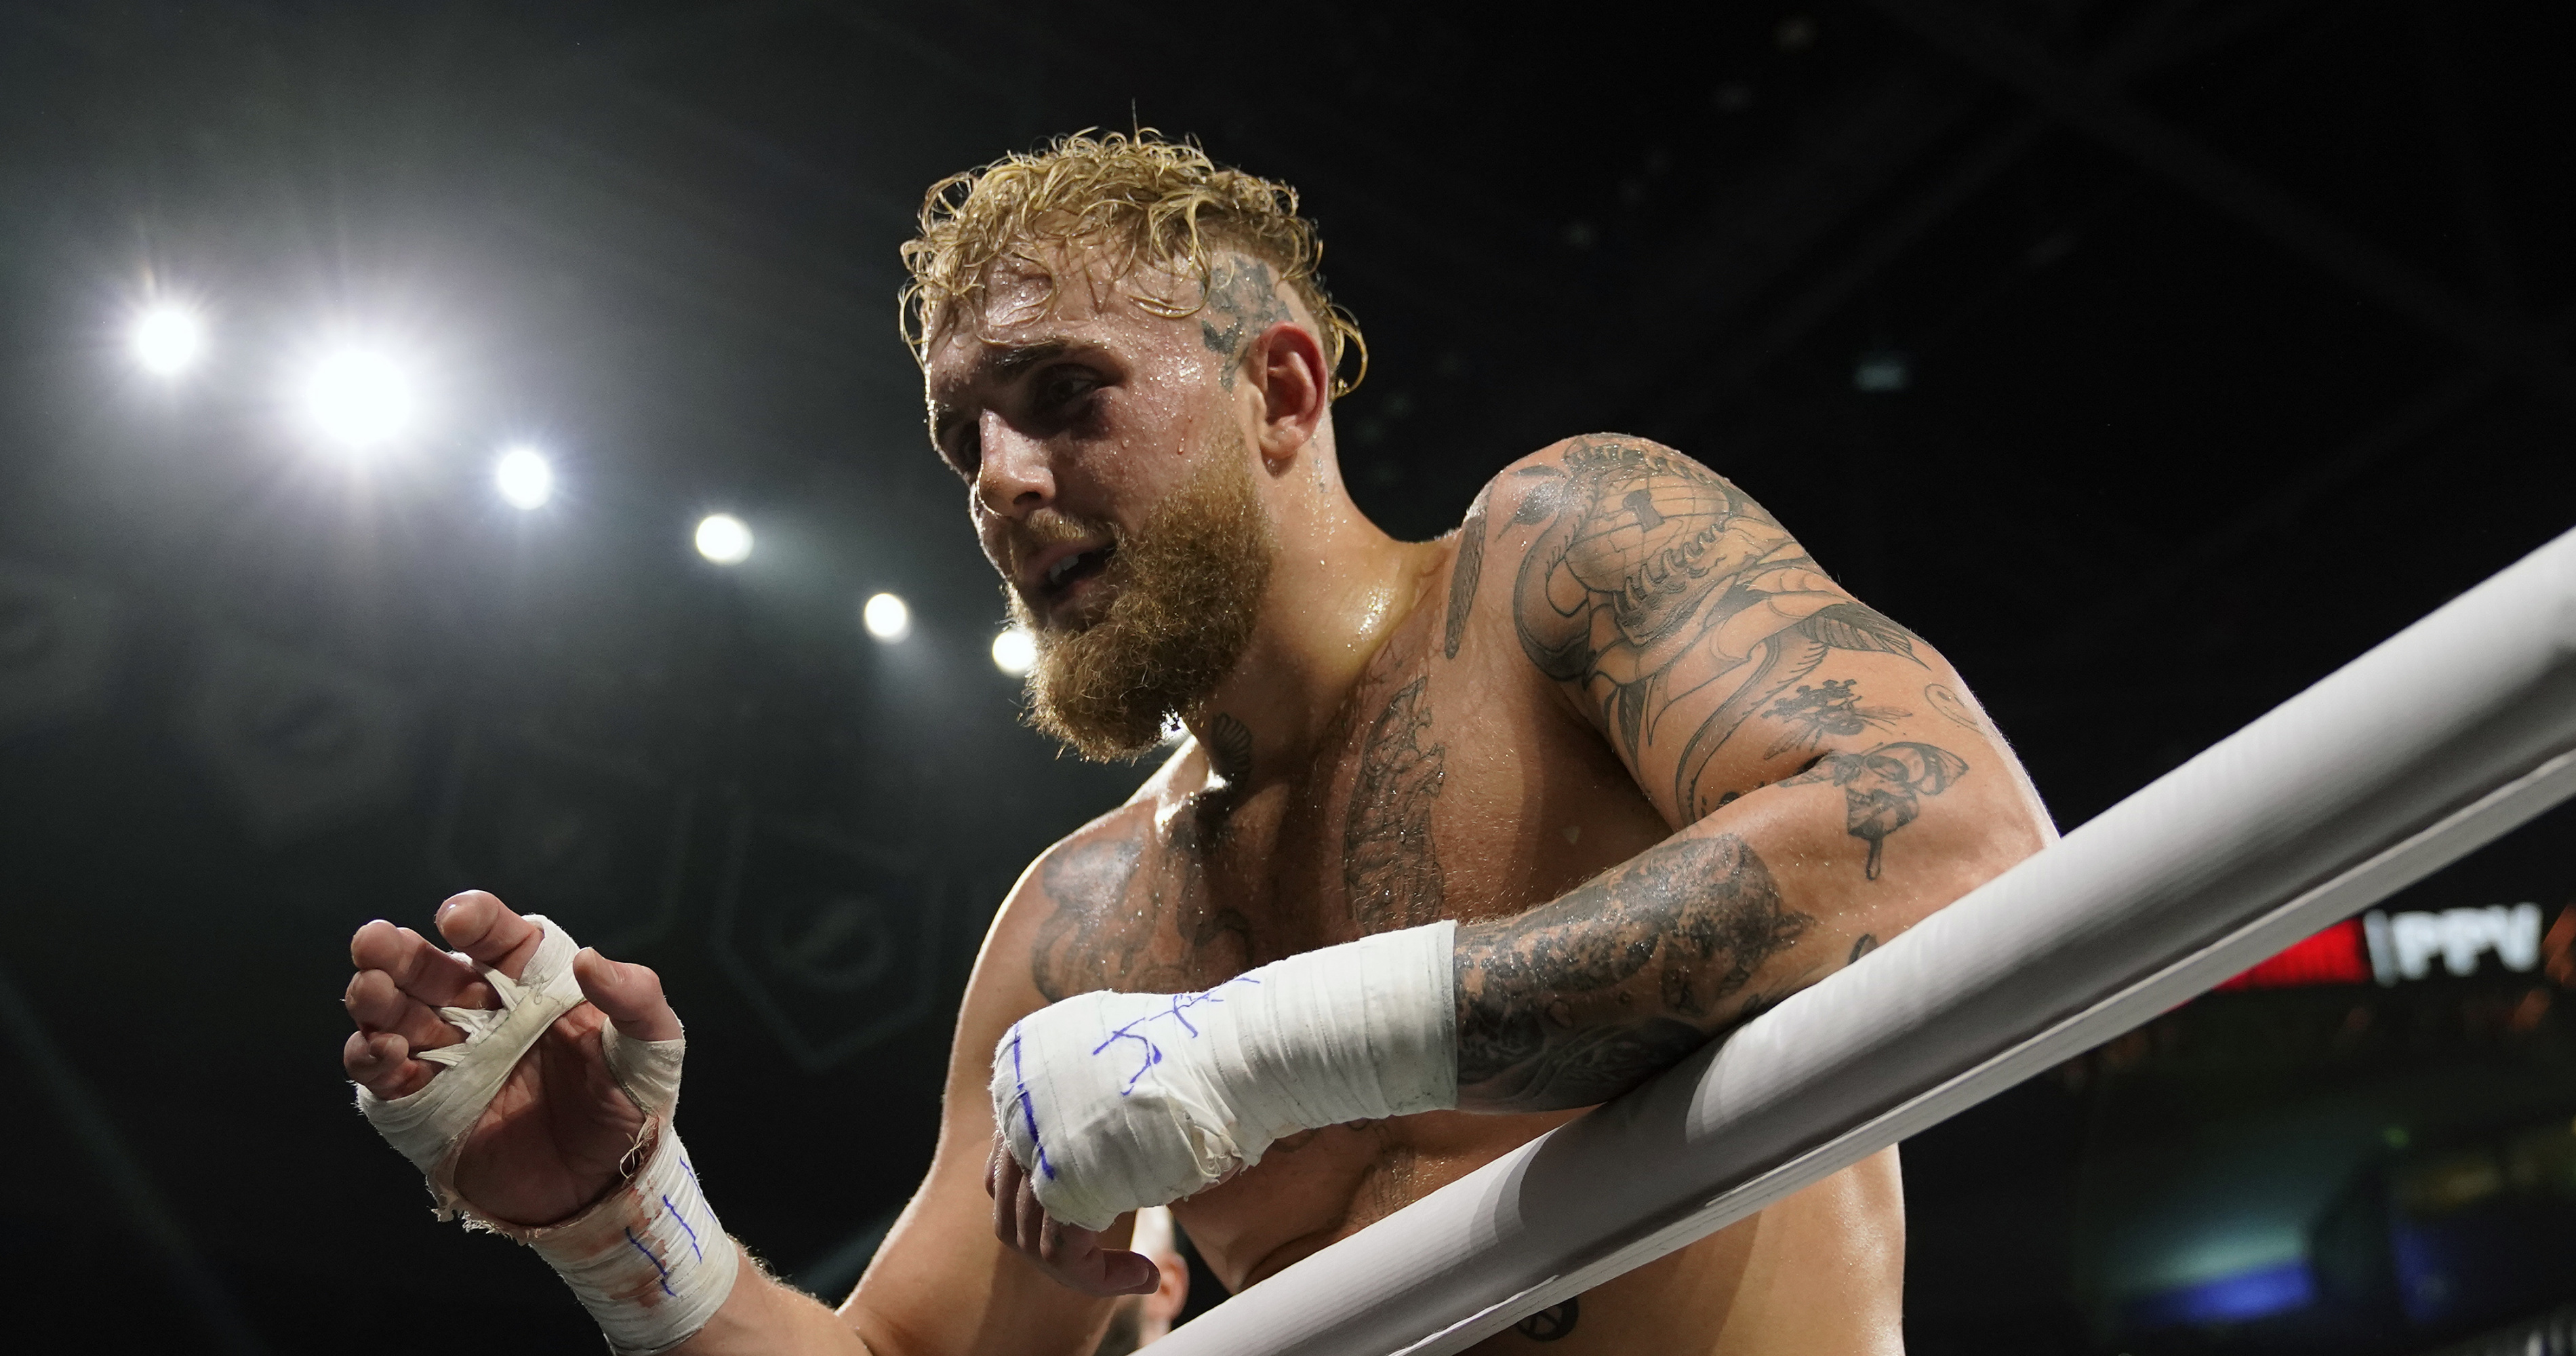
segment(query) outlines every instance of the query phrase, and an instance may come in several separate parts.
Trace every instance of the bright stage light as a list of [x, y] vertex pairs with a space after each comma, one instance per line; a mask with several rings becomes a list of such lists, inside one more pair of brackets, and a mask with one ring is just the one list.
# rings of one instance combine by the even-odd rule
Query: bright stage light
[[170, 303], [150, 307], [136, 318], [129, 331], [129, 347], [135, 362], [156, 376], [172, 377], [193, 366], [203, 352], [205, 335], [202, 319], [193, 311]]
[[908, 606], [900, 597], [890, 593], [877, 593], [867, 600], [862, 611], [863, 622], [868, 632], [879, 640], [891, 642], [902, 638], [909, 632], [910, 618]]
[[541, 453], [528, 446], [512, 446], [504, 451], [494, 465], [494, 478], [497, 490], [506, 502], [522, 510], [534, 510], [550, 500], [554, 485], [554, 477], [550, 465]]
[[353, 348], [324, 357], [308, 375], [304, 389], [305, 412], [315, 429], [334, 442], [351, 449], [364, 449], [379, 445], [403, 432], [415, 420], [417, 397], [411, 377], [383, 353]]
[[1029, 631], [1014, 625], [997, 634], [992, 643], [991, 656], [996, 667], [1004, 673], [1015, 677], [1024, 675], [1033, 667], [1036, 657], [1036, 642]]
[[707, 559], [715, 563], [727, 565], [739, 563], [752, 554], [753, 538], [750, 529], [738, 518], [730, 514], [718, 513], [706, 516], [697, 526], [694, 539], [697, 550]]

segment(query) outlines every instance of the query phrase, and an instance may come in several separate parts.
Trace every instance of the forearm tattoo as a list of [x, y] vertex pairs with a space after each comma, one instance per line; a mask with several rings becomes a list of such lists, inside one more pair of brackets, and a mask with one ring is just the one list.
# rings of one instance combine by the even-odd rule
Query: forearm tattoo
[[1530, 1111], [1587, 1106], [1615, 1096], [1682, 1058], [1741, 1015], [1741, 996], [1764, 965], [1804, 937], [1816, 920], [1787, 908], [1769, 868], [1744, 839], [1724, 833], [1669, 840], [1535, 911], [1513, 918], [1458, 926], [1455, 954], [1460, 1091], [1484, 1107]]

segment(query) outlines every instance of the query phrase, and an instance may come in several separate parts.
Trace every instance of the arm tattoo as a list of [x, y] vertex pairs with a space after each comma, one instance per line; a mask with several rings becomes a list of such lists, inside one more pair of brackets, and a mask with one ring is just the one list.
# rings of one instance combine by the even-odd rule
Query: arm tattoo
[[1924, 697], [1937, 714], [1966, 730], [1983, 735], [1989, 733], [1985, 725], [1955, 690], [1944, 684], [1934, 683], [1924, 687]]
[[1200, 322], [1203, 345], [1226, 360], [1220, 376], [1224, 390], [1234, 390], [1240, 364], [1250, 342], [1274, 323], [1294, 318], [1277, 293], [1270, 266], [1262, 261], [1236, 256], [1224, 256], [1212, 264], [1205, 294], [1204, 310], [1227, 322], [1222, 329], [1203, 315]]
[[1445, 658], [1455, 659], [1459, 653], [1480, 579], [1485, 549], [1485, 528], [1490, 489], [1474, 501], [1461, 527], [1448, 601], [1444, 651]]
[[[1710, 811], [1724, 788], [1700, 786], [1702, 772], [1740, 726], [1837, 649], [1888, 653], [1921, 662], [1912, 633], [1845, 594], [1759, 505], [1728, 481], [1678, 453], [1639, 440], [1581, 439], [1556, 465], [1523, 468], [1528, 483], [1511, 523], [1540, 528], [1520, 566], [1514, 589], [1514, 616], [1527, 657], [1551, 679], [1579, 686], [1598, 707], [1602, 725], [1632, 767], [1643, 768], [1648, 749], [1677, 743], [1670, 794], [1673, 812], [1686, 823]], [[1665, 711], [1703, 691], [1719, 698], [1714, 709], [1690, 730], [1657, 728]]]
[[1423, 676], [1398, 691], [1374, 721], [1364, 746], [1347, 813], [1343, 859], [1346, 899], [1353, 919], [1368, 933], [1433, 922], [1441, 916], [1444, 893], [1430, 817], [1444, 782], [1445, 744], [1426, 743], [1432, 716], [1423, 698], [1428, 678]]
[[1459, 925], [1454, 960], [1458, 1002], [1459, 1084], [1490, 1105], [1530, 1111], [1591, 1105], [1617, 1095], [1685, 1056], [1738, 1016], [1727, 1001], [1744, 992], [1765, 964], [1799, 942], [1816, 920], [1786, 908], [1771, 872], [1749, 844], [1730, 833], [1672, 839], [1552, 902], [1517, 918]]
[[1844, 789], [1847, 833], [1870, 844], [1864, 873], [1871, 881], [1880, 878], [1884, 840], [1919, 817], [1921, 797], [1939, 795], [1970, 769], [1964, 759], [1939, 747], [1912, 741], [1883, 744], [1862, 753], [1824, 754], [1811, 769], [1781, 781], [1781, 786], [1829, 782]]
[[1856, 736], [1874, 728], [1884, 728], [1913, 714], [1898, 708], [1860, 706], [1854, 680], [1827, 679], [1818, 685], [1799, 684], [1794, 694], [1780, 698], [1766, 714], [1790, 727], [1763, 753], [1766, 760], [1792, 749], [1815, 750], [1834, 739]]
[[1093, 991], [1168, 993], [1201, 990], [1251, 966], [1251, 924], [1243, 913], [1219, 903], [1208, 887], [1204, 867], [1207, 833], [1200, 812], [1176, 816], [1168, 848], [1152, 850], [1140, 837], [1096, 837], [1067, 846], [1045, 861], [1038, 882], [1055, 909], [1038, 930], [1031, 954], [1032, 983], [1051, 1002]]
[[1762, 758], [1774, 758], [1794, 749], [1824, 748], [1827, 740], [1847, 740], [1870, 730], [1885, 730], [1915, 712], [1901, 712], [1894, 706], [1862, 706], [1855, 678], [1828, 678], [1814, 687], [1798, 682], [1798, 691], [1773, 703], [1769, 718], [1788, 725], [1788, 730], [1762, 752]]

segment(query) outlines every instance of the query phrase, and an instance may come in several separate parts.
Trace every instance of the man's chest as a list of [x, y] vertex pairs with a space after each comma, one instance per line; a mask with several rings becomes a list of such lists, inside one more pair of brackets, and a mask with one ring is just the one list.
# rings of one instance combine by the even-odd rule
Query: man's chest
[[1649, 847], [1668, 832], [1604, 742], [1549, 704], [1548, 695], [1434, 657], [1411, 658], [1391, 642], [1389, 659], [1372, 668], [1309, 764], [1292, 776], [1250, 777], [1241, 788], [1216, 785], [1154, 804], [1129, 835], [1104, 837], [1058, 854], [1047, 866], [1047, 892], [1059, 905], [1037, 934], [1032, 962], [1040, 988], [1051, 1000], [1102, 987], [1139, 993], [1202, 990], [1264, 962], [1397, 927], [1516, 914]]

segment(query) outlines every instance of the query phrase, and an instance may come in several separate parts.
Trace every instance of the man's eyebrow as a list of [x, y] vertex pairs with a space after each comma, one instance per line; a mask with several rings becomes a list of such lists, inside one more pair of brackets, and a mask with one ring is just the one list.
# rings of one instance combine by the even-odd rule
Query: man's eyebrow
[[994, 380], [1009, 381], [1033, 367], [1062, 355], [1073, 347], [1068, 341], [1056, 339], [1015, 346], [998, 346], [988, 349], [976, 365]]
[[[966, 375], [951, 385], [952, 390], [972, 385], [979, 377], [1006, 384], [1030, 369], [1062, 355], [1073, 347], [1067, 340], [1053, 339], [1020, 345], [988, 345], [979, 354]], [[935, 442], [944, 443], [947, 436], [965, 416], [965, 412], [943, 399], [934, 401], [932, 413], [932, 436]]]

